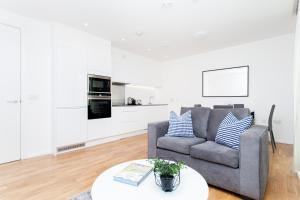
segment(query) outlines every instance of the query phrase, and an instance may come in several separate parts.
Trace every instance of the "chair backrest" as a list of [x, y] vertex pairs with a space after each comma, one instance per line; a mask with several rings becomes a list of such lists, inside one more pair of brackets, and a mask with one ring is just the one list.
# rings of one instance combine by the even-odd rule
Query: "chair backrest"
[[233, 107], [233, 105], [215, 105], [214, 104], [213, 109], [232, 109]]
[[195, 104], [194, 107], [202, 107], [202, 105], [200, 104]]
[[268, 129], [271, 130], [272, 130], [272, 124], [273, 116], [275, 107], [274, 103], [271, 108], [270, 115], [269, 113], [268, 125]]
[[236, 108], [244, 108], [244, 104], [233, 104], [233, 107]]

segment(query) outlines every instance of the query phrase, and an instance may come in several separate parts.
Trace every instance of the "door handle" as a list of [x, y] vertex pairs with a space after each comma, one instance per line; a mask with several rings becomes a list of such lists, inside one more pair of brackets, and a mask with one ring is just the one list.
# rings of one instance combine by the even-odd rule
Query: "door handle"
[[12, 104], [16, 104], [20, 102], [17, 100], [8, 100], [5, 102]]

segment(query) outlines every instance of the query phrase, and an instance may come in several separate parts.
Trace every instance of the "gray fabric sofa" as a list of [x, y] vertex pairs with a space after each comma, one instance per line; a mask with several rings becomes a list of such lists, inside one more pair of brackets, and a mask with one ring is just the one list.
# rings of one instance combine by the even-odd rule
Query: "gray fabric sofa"
[[244, 118], [250, 114], [250, 110], [245, 108], [227, 109], [213, 109], [202, 107], [197, 108], [181, 108], [181, 114], [191, 109], [194, 133], [198, 137], [192, 138], [169, 137], [164, 135], [168, 132], [169, 121], [148, 124], [148, 157], [151, 158], [157, 157], [173, 159], [183, 161], [189, 166], [198, 171], [206, 180], [210, 184], [233, 192], [252, 199], [263, 199], [267, 183], [269, 166], [268, 143], [268, 135], [266, 126], [254, 125], [240, 136], [240, 150], [232, 149], [214, 142], [219, 125], [226, 115], [231, 111], [238, 118]]

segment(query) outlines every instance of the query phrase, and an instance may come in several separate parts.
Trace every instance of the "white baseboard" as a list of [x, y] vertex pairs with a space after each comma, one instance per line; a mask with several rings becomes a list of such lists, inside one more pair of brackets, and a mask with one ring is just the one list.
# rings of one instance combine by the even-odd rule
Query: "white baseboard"
[[144, 130], [140, 130], [132, 132], [119, 135], [106, 138], [99, 139], [95, 140], [89, 141], [86, 142], [86, 147], [89, 147], [105, 143], [114, 141], [138, 135], [144, 134], [148, 131]]
[[105, 143], [115, 141], [129, 137], [145, 134], [148, 131], [146, 130], [139, 130], [137, 131], [136, 131], [119, 135], [105, 138], [99, 139], [88, 141], [85, 142], [85, 146], [83, 147], [78, 148], [64, 151], [62, 152], [54, 152], [54, 155], [64, 154], [67, 153], [84, 149], [88, 147], [90, 147]]

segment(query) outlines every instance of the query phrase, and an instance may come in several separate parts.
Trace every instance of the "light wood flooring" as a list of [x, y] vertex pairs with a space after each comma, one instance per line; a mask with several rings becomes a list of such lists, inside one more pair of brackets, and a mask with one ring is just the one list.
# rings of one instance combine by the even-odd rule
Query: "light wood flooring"
[[[7, 200], [65, 200], [79, 193], [90, 189], [95, 178], [106, 169], [116, 164], [129, 160], [146, 158], [147, 152], [147, 136], [144, 134], [100, 145], [69, 153], [62, 154], [57, 156], [46, 156], [0, 165], [0, 200]], [[267, 189], [265, 199], [271, 200], [300, 199], [300, 182], [292, 171], [292, 164], [293, 154], [292, 145], [278, 144], [277, 151], [273, 154], [270, 147], [270, 171]], [[221, 199], [223, 200], [240, 199], [240, 197], [229, 192], [210, 186], [209, 191], [209, 199]]]

